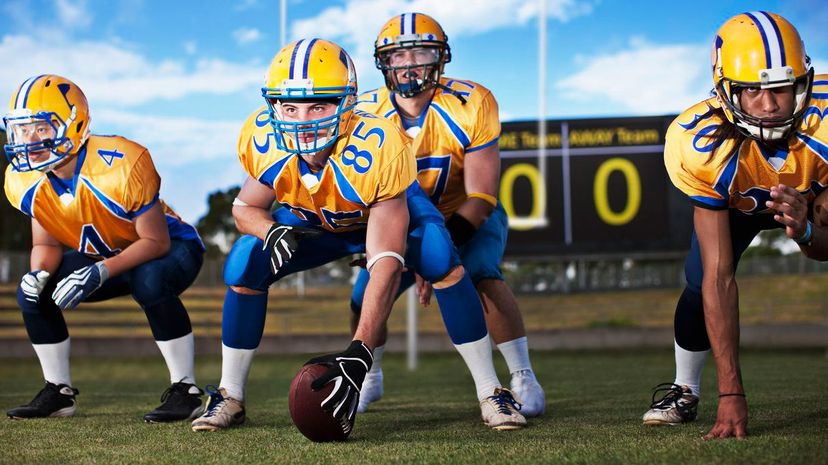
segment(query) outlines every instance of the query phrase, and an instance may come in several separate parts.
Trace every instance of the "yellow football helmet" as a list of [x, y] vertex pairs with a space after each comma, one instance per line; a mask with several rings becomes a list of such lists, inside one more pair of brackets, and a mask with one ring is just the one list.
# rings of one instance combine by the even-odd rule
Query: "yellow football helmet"
[[[344, 49], [332, 42], [322, 39], [300, 39], [281, 49], [270, 64], [262, 92], [270, 110], [270, 122], [274, 130], [278, 148], [295, 154], [313, 154], [333, 144], [344, 131], [348, 124], [356, 101], [357, 89], [357, 79], [353, 62]], [[338, 103], [335, 115], [314, 120], [299, 122], [284, 121], [281, 105], [283, 101], [324, 101]], [[313, 142], [301, 142], [300, 135], [313, 132], [314, 136]]]
[[[712, 68], [715, 91], [724, 111], [726, 118], [748, 137], [764, 141], [784, 139], [795, 128], [806, 109], [810, 100], [814, 72], [799, 34], [792, 24], [777, 14], [760, 11], [741, 13], [731, 18], [721, 26], [715, 39], [712, 52]], [[760, 118], [748, 114], [742, 110], [739, 100], [739, 93], [742, 88], [749, 87], [768, 89], [782, 86], [794, 86], [795, 106], [793, 114], [789, 117], [772, 119]]]
[[[31, 77], [24, 81], [12, 95], [8, 112], [3, 119], [7, 133], [8, 142], [4, 147], [7, 157], [15, 170], [22, 171], [40, 170], [45, 172], [53, 169], [60, 160], [79, 151], [89, 137], [90, 117], [87, 99], [81, 89], [71, 81], [61, 76], [47, 74]], [[38, 160], [46, 149], [50, 152], [47, 158]]]
[[[438, 86], [445, 64], [451, 62], [451, 53], [447, 36], [438, 22], [428, 15], [420, 13], [405, 13], [389, 19], [382, 28], [375, 42], [375, 64], [383, 73], [388, 88], [404, 97], [411, 97]], [[414, 63], [400, 64], [393, 62], [394, 53], [402, 49], [419, 49], [432, 52], [429, 59], [423, 61], [415, 59]], [[416, 74], [417, 78], [400, 84], [399, 74], [415, 76], [412, 72], [415, 68], [420, 68]]]

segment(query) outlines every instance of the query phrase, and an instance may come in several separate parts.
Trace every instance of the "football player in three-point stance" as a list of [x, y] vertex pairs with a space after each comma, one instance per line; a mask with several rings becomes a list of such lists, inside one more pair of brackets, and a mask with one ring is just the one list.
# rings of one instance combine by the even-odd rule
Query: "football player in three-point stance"
[[[542, 415], [545, 410], [545, 395], [532, 370], [522, 318], [513, 294], [504, 281], [499, 266], [505, 247], [508, 228], [507, 215], [496, 197], [499, 182], [500, 162], [498, 143], [500, 128], [497, 102], [489, 90], [475, 82], [442, 77], [443, 67], [452, 59], [445, 32], [433, 18], [421, 13], [406, 13], [391, 18], [382, 28], [375, 43], [376, 65], [385, 77], [386, 87], [363, 94], [358, 103], [358, 109], [389, 119], [414, 139], [413, 147], [417, 160], [418, 179], [424, 190], [446, 219], [446, 225], [484, 304], [487, 326], [505, 359], [512, 375], [511, 387], [522, 407], [520, 412], [527, 417]], [[366, 379], [360, 411], [382, 396], [383, 382], [380, 362], [384, 345], [375, 348], [375, 363]], [[360, 274], [351, 301], [355, 321], [359, 320], [360, 304], [369, 274], [363, 270]], [[415, 282], [414, 272], [403, 273], [398, 295]], [[428, 288], [417, 282], [422, 304], [428, 302]], [[487, 403], [490, 394], [480, 391], [480, 402]]]
[[[338, 45], [322, 39], [303, 39], [285, 46], [272, 60], [262, 92], [267, 105], [251, 114], [242, 128], [238, 149], [240, 162], [249, 176], [234, 203], [233, 214], [240, 231], [246, 234], [235, 243], [225, 264], [224, 277], [228, 287], [223, 310], [222, 330], [223, 354], [222, 375], [218, 389], [212, 389], [205, 414], [193, 422], [194, 431], [214, 431], [244, 422], [244, 391], [251, 363], [264, 329], [268, 286], [281, 278], [356, 253], [366, 252], [369, 277], [362, 305], [363, 317], [348, 348], [340, 353], [318, 357], [307, 363], [324, 363], [331, 368], [312, 385], [317, 390], [329, 382], [335, 383], [334, 391], [321, 406], [348, 427], [355, 416], [363, 381], [373, 362], [372, 350], [376, 347], [392, 305], [403, 265], [409, 266], [434, 283], [438, 297], [447, 304], [444, 319], [450, 335], [466, 360], [488, 359], [488, 363], [469, 363], [475, 381], [489, 386], [489, 396], [497, 387], [482, 307], [465, 272], [440, 215], [416, 183], [416, 165], [408, 138], [387, 120], [353, 110], [357, 93], [357, 81], [351, 58]], [[485, 418], [492, 427], [514, 430], [525, 423], [508, 393], [497, 393], [497, 409]], [[274, 200], [282, 207], [271, 213]]]
[[5, 152], [10, 162], [5, 175], [5, 192], [11, 204], [32, 218], [31, 271], [23, 276], [16, 294], [27, 332], [41, 365], [46, 385], [29, 404], [7, 411], [11, 419], [74, 415], [78, 390], [73, 387], [69, 371], [70, 340], [62, 311], [71, 310], [82, 301], [100, 301], [131, 294], [146, 314], [153, 335], [169, 369], [172, 383], [162, 396], [162, 405], [143, 417], [147, 422], [163, 422], [193, 418], [200, 412], [202, 391], [195, 386], [193, 337], [189, 317], [178, 295], [194, 281], [202, 264], [204, 247], [195, 229], [183, 221], [159, 199], [160, 180], [147, 149], [123, 137], [91, 135], [88, 101], [79, 87], [67, 79], [52, 74], [28, 78], [12, 95], [9, 111], [4, 120], [8, 136]]
[[689, 197], [694, 205], [694, 232], [685, 266], [687, 284], [677, 304], [675, 319], [675, 345], [676, 379], [658, 387], [650, 409], [643, 416], [644, 423], [652, 425], [684, 423], [696, 418], [701, 373], [708, 352], [713, 351], [718, 377], [719, 402], [716, 422], [705, 438], [745, 437], [748, 416], [746, 395], [741, 376], [738, 352], [739, 340], [739, 308], [735, 271], [742, 253], [761, 230], [783, 228], [806, 256], [820, 260], [828, 259], [828, 127], [822, 122], [828, 111], [828, 75], [815, 76], [796, 28], [777, 14], [758, 11], [733, 16], [718, 30], [712, 50], [715, 96], [690, 107], [671, 124], [666, 138], [665, 163], [672, 182]]

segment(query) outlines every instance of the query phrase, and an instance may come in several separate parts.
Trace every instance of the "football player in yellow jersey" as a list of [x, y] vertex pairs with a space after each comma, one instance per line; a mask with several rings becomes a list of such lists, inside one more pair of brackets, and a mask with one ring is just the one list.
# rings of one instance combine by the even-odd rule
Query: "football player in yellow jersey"
[[715, 423], [704, 439], [745, 437], [748, 415], [746, 396], [739, 365], [739, 308], [735, 272], [741, 255], [761, 229], [783, 228], [808, 258], [828, 260], [828, 192], [828, 125], [822, 123], [828, 111], [828, 75], [815, 75], [795, 26], [777, 14], [758, 11], [736, 15], [721, 26], [715, 38], [712, 51], [715, 96], [694, 105], [679, 116], [668, 129], [664, 159], [671, 180], [694, 204], [694, 232], [685, 267], [687, 285], [677, 304], [675, 319], [676, 380], [657, 387], [650, 410], [643, 415], [645, 425], [676, 424], [696, 420], [700, 378], [707, 355], [712, 348], [717, 369], [719, 405]]
[[26, 329], [42, 367], [46, 385], [29, 404], [7, 411], [9, 418], [69, 416], [75, 413], [78, 390], [73, 387], [69, 366], [70, 340], [63, 313], [83, 302], [100, 301], [131, 294], [146, 314], [153, 336], [169, 368], [172, 385], [162, 394], [162, 405], [143, 417], [148, 423], [190, 419], [200, 413], [202, 391], [195, 385], [193, 333], [187, 312], [178, 296], [195, 280], [203, 261], [204, 247], [195, 229], [184, 222], [159, 199], [160, 179], [147, 149], [123, 137], [90, 135], [90, 117], [86, 98], [78, 86], [64, 77], [47, 74], [28, 78], [14, 92], [4, 121], [9, 139], [5, 151], [10, 163], [5, 174], [5, 192], [10, 203], [32, 219], [31, 271], [22, 277], [17, 295]]
[[[353, 110], [357, 93], [357, 80], [351, 59], [340, 46], [322, 39], [303, 39], [287, 45], [272, 60], [262, 92], [267, 105], [253, 113], [242, 127], [238, 150], [240, 162], [249, 176], [234, 203], [233, 214], [240, 231], [246, 234], [235, 243], [226, 261], [224, 276], [228, 288], [223, 308], [222, 337], [223, 366], [219, 389], [212, 389], [205, 414], [193, 422], [194, 431], [212, 431], [234, 426], [245, 421], [244, 390], [252, 360], [264, 329], [268, 286], [289, 274], [315, 267], [355, 253], [366, 253], [369, 278], [362, 306], [364, 315], [348, 348], [340, 353], [315, 358], [307, 363], [323, 363], [331, 368], [312, 384], [315, 390], [332, 381], [336, 388], [322, 405], [347, 429], [352, 427], [364, 378], [373, 363], [372, 349], [376, 347], [391, 309], [403, 265], [413, 268], [434, 284], [436, 297], [446, 304], [445, 325], [460, 354], [468, 361], [488, 358], [488, 363], [468, 363], [476, 384], [485, 387], [497, 406], [483, 418], [494, 429], [516, 429], [525, 423], [508, 391], [500, 392], [489, 348], [482, 307], [460, 262], [442, 218], [416, 183], [416, 165], [407, 138], [387, 120]], [[274, 200], [282, 207], [270, 213]]]
[[[452, 59], [446, 34], [436, 20], [422, 13], [405, 13], [393, 17], [383, 26], [375, 43], [376, 65], [384, 74], [386, 86], [359, 96], [358, 109], [389, 119], [413, 138], [413, 149], [417, 158], [418, 179], [423, 189], [444, 216], [453, 240], [484, 304], [487, 325], [512, 374], [511, 387], [522, 407], [520, 412], [527, 417], [539, 416], [545, 412], [545, 395], [533, 372], [529, 357], [527, 339], [520, 312], [512, 292], [504, 281], [499, 265], [504, 253], [508, 230], [507, 215], [496, 197], [499, 182], [500, 160], [498, 144], [500, 125], [497, 102], [489, 90], [477, 83], [442, 76], [444, 66]], [[367, 377], [360, 411], [382, 396], [383, 382], [380, 362], [384, 345], [375, 350], [375, 363]], [[363, 269], [356, 283], [351, 301], [354, 321], [358, 321], [362, 296], [368, 276]], [[412, 271], [403, 275], [399, 294], [416, 282]], [[422, 303], [428, 303], [428, 288], [421, 279], [418, 283]]]

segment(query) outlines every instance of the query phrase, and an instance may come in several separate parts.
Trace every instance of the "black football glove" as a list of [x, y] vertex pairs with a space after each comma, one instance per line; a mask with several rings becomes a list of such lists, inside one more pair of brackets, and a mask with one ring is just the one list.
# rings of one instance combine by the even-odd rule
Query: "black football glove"
[[298, 241], [305, 237], [311, 237], [320, 235], [321, 231], [313, 229], [296, 226], [285, 225], [278, 223], [273, 223], [267, 233], [265, 237], [263, 249], [270, 252], [271, 269], [274, 275], [278, 273], [282, 266], [287, 263], [298, 247]]
[[310, 385], [313, 390], [318, 390], [330, 382], [335, 382], [332, 392], [321, 404], [323, 410], [331, 412], [334, 418], [339, 419], [346, 418], [349, 422], [353, 421], [359, 401], [360, 391], [366, 375], [372, 366], [373, 360], [372, 352], [362, 341], [354, 340], [344, 352], [317, 357], [310, 360], [305, 364], [321, 364], [326, 365], [330, 368]]

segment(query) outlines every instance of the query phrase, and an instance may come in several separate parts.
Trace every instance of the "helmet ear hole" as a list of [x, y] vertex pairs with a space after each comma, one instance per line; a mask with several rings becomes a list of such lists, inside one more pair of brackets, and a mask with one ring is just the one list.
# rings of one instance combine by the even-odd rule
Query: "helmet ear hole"
[[80, 133], [83, 126], [84, 126], [84, 122], [83, 121], [79, 121], [77, 125], [76, 132]]

